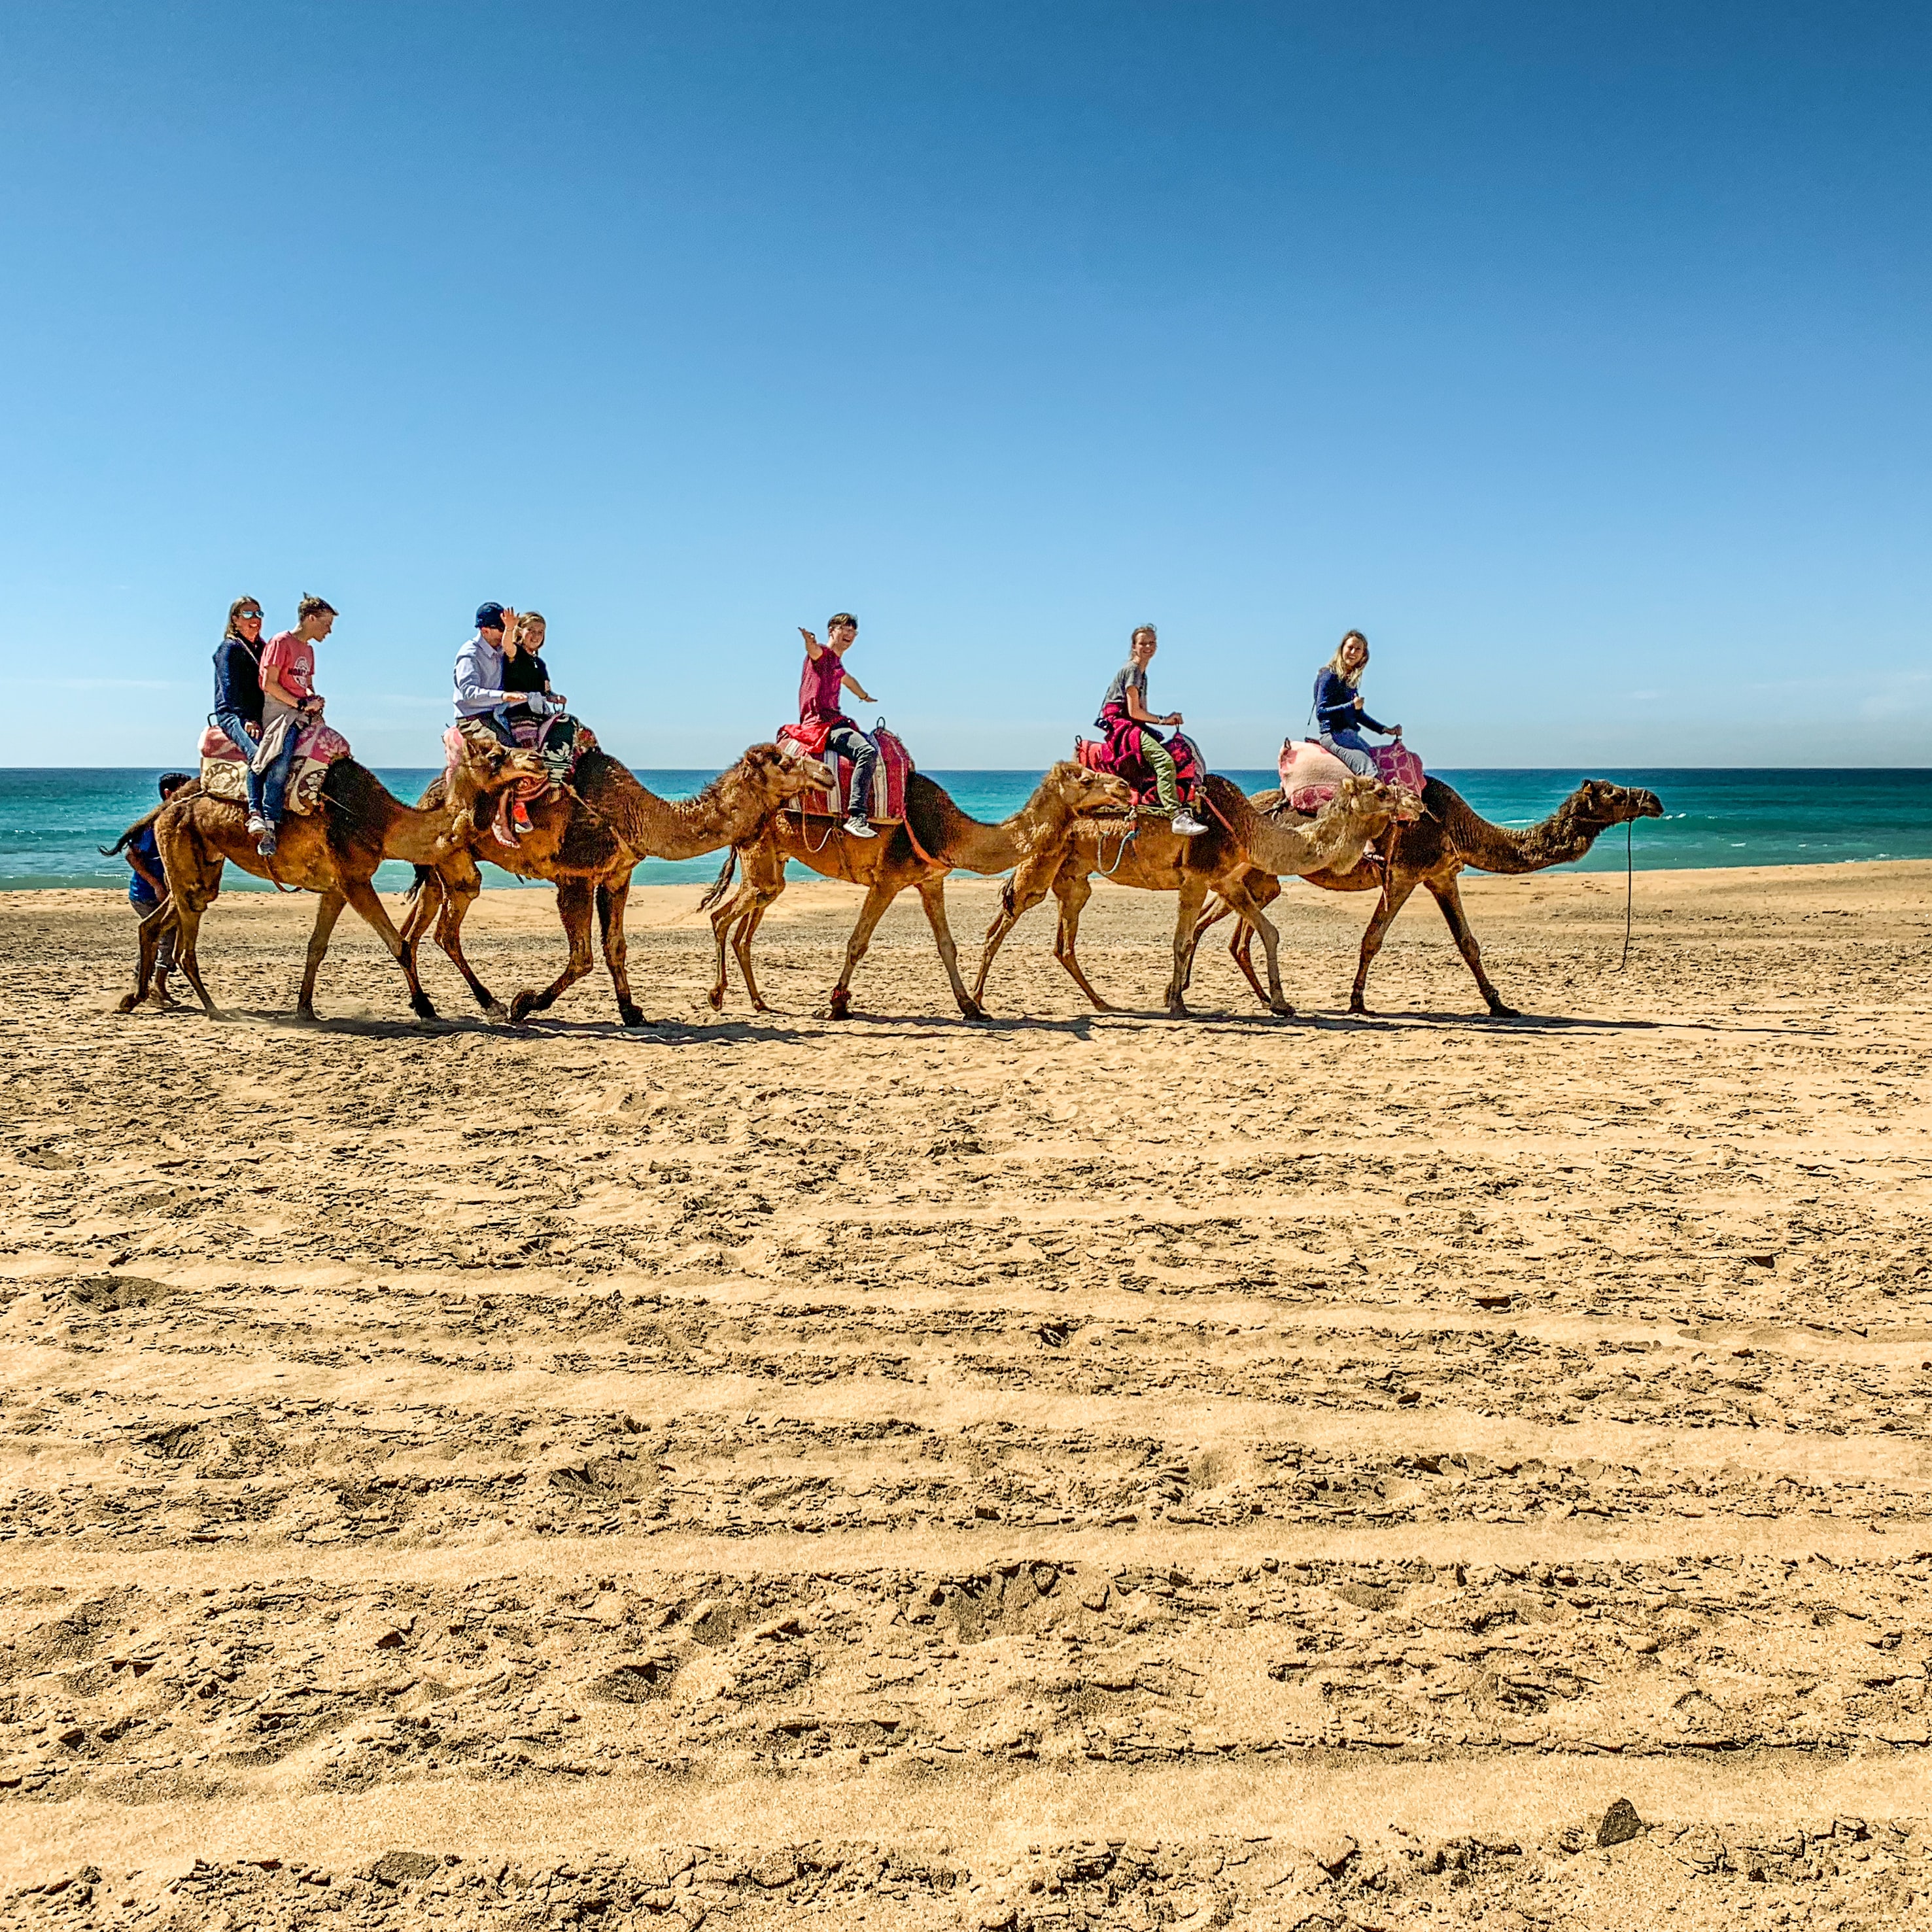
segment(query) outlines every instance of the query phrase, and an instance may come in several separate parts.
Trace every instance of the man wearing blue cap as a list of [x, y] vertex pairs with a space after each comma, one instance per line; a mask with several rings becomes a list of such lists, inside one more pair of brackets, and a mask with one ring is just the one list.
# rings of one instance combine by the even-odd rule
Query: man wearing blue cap
[[491, 715], [500, 709], [523, 701], [523, 694], [505, 688], [505, 637], [516, 620], [516, 613], [493, 601], [482, 604], [476, 613], [476, 632], [457, 653], [454, 672], [455, 708], [459, 722], [474, 720], [504, 744], [514, 744], [508, 728]]

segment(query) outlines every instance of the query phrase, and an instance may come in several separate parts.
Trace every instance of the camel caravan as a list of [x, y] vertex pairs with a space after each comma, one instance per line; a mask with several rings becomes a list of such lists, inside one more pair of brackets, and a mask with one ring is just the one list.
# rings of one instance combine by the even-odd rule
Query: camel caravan
[[[413, 806], [392, 796], [326, 720], [314, 659], [337, 615], [322, 598], [304, 597], [294, 627], [264, 642], [260, 602], [236, 599], [215, 658], [215, 704], [201, 742], [200, 771], [164, 778], [161, 802], [103, 851], [127, 854], [140, 923], [136, 981], [119, 1010], [167, 998], [167, 974], [178, 967], [208, 1016], [217, 1016], [197, 955], [201, 922], [229, 862], [279, 887], [318, 896], [296, 1012], [312, 1019], [317, 976], [340, 912], [350, 906], [379, 934], [403, 974], [413, 1013], [436, 1017], [418, 970], [419, 944], [432, 934], [486, 1014], [517, 1023], [547, 1009], [592, 968], [592, 916], [623, 1024], [646, 1024], [629, 984], [623, 922], [632, 875], [640, 861], [725, 854], [719, 876], [700, 903], [710, 914], [716, 963], [710, 1004], [723, 1010], [734, 958], [752, 1008], [763, 1012], [752, 945], [794, 862], [865, 890], [825, 1016], [849, 1015], [853, 977], [886, 910], [908, 887], [917, 892], [958, 1007], [968, 1020], [986, 1018], [988, 977], [1012, 926], [1050, 893], [1058, 906], [1054, 956], [1096, 1009], [1111, 1012], [1078, 959], [1078, 922], [1096, 879], [1177, 896], [1167, 1012], [1183, 1018], [1196, 946], [1215, 922], [1233, 917], [1232, 957], [1268, 1010], [1288, 1016], [1270, 908], [1288, 879], [1377, 896], [1351, 994], [1350, 1012], [1365, 1013], [1367, 974], [1390, 923], [1418, 884], [1434, 896], [1492, 1016], [1516, 1017], [1487, 977], [1459, 894], [1460, 872], [1532, 872], [1580, 857], [1606, 830], [1662, 812], [1652, 792], [1588, 780], [1540, 825], [1517, 832], [1487, 823], [1361, 706], [1367, 640], [1352, 631], [1316, 679], [1312, 736], [1283, 744], [1278, 787], [1251, 795], [1208, 770], [1179, 712], [1156, 715], [1148, 704], [1155, 627], [1140, 626], [1100, 706], [1096, 740], [1080, 739], [1010, 818], [986, 824], [965, 813], [882, 725], [867, 733], [844, 712], [846, 694], [875, 703], [845, 662], [859, 627], [849, 612], [831, 618], [824, 643], [806, 628], [797, 716], [686, 800], [661, 799], [600, 745], [550, 682], [542, 616], [486, 602], [457, 657], [443, 767]], [[519, 877], [554, 883], [568, 956], [554, 981], [499, 1000], [465, 956], [461, 934], [487, 860]], [[957, 871], [1006, 879], [970, 990], [946, 915], [946, 880]], [[378, 866], [394, 859], [415, 871], [398, 926], [373, 887]], [[1267, 985], [1252, 958], [1260, 937]]]

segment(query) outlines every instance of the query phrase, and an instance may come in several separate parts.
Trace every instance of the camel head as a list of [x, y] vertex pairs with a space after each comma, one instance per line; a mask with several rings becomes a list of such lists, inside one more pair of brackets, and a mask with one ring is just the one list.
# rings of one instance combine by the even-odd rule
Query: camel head
[[542, 758], [533, 750], [480, 742], [464, 736], [461, 754], [446, 781], [446, 802], [459, 819], [466, 818], [480, 830], [490, 815], [486, 808], [494, 800], [494, 815], [502, 843], [518, 842], [510, 814], [518, 786], [530, 783], [547, 787], [550, 774]]
[[739, 762], [739, 768], [763, 806], [769, 810], [792, 802], [808, 790], [829, 790], [836, 783], [835, 774], [824, 763], [811, 758], [788, 756], [774, 743], [767, 742], [750, 746]]
[[1124, 816], [1132, 813], [1135, 800], [1132, 788], [1116, 775], [1090, 770], [1072, 760], [1058, 760], [1049, 769], [1034, 794], [1033, 803], [1058, 819]]
[[1388, 784], [1376, 778], [1352, 774], [1338, 785], [1335, 798], [1318, 814], [1318, 820], [1330, 814], [1366, 823], [1372, 836], [1378, 835], [1390, 824], [1412, 823], [1423, 814], [1420, 800], [1404, 787]]
[[1646, 818], [1660, 818], [1664, 815], [1660, 802], [1655, 794], [1645, 788], [1622, 787], [1604, 780], [1585, 780], [1568, 800], [1580, 824], [1604, 828]]

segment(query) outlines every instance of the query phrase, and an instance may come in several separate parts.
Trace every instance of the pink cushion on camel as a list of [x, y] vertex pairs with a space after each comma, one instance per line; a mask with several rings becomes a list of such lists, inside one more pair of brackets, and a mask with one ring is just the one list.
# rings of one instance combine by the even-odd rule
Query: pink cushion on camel
[[1323, 747], [1312, 741], [1284, 740], [1277, 764], [1282, 789], [1292, 808], [1310, 812], [1334, 799], [1340, 785], [1351, 776], [1348, 768]]

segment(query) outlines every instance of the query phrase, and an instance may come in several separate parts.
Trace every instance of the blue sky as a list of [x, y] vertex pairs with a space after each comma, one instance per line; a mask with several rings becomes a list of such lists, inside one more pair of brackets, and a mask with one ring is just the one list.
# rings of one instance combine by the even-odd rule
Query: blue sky
[[926, 766], [1037, 766], [1085, 727], [1136, 620], [1162, 626], [1154, 691], [1226, 767], [1257, 765], [1306, 719], [1312, 672], [1349, 625], [1372, 637], [1370, 706], [1440, 764], [1925, 764], [1932, 738], [1932, 14], [1911, 6], [1106, 4], [141, 4], [14, 7], [0, 26], [0, 630], [14, 672], [0, 764], [162, 764], [183, 758], [209, 704], [208, 661], [231, 596], [257, 594], [280, 624], [309, 589], [342, 612], [319, 671], [333, 717], [373, 764], [430, 763], [469, 614], [487, 596], [545, 610], [556, 682], [616, 751], [643, 765], [716, 766], [790, 715], [800, 623], [850, 605], [863, 620], [854, 666]]

